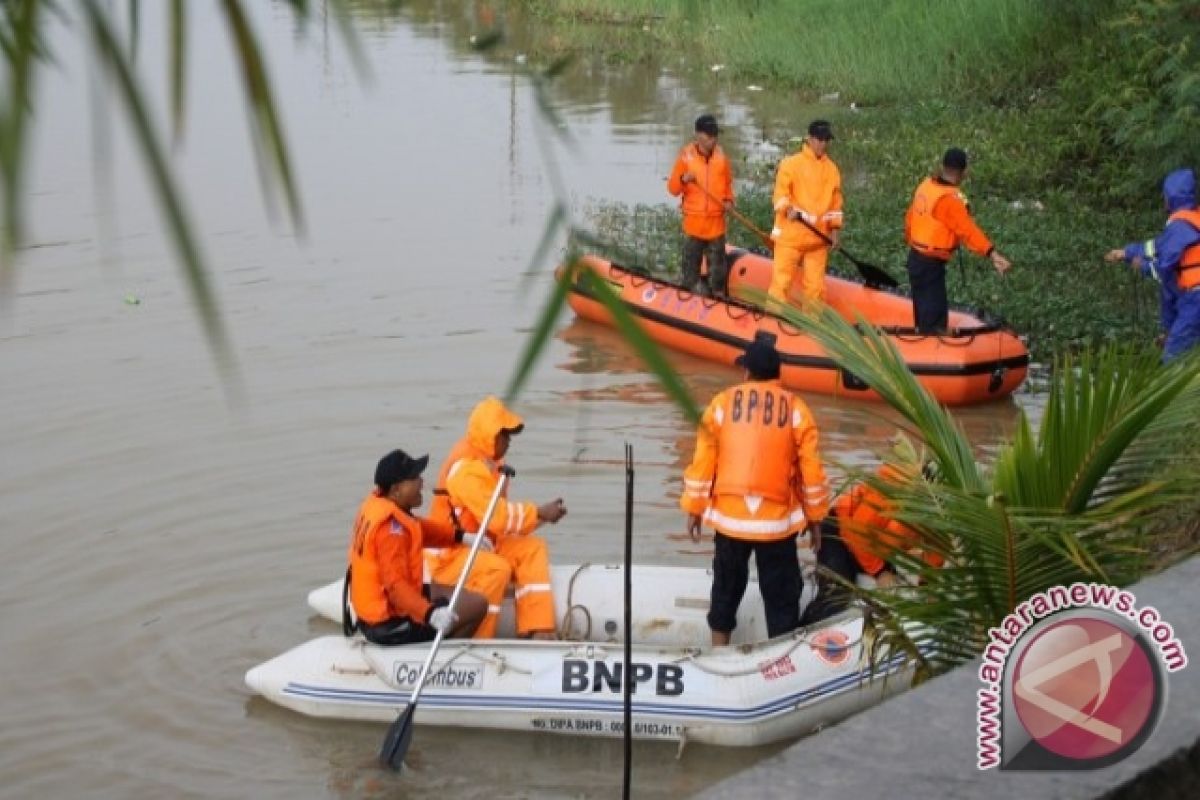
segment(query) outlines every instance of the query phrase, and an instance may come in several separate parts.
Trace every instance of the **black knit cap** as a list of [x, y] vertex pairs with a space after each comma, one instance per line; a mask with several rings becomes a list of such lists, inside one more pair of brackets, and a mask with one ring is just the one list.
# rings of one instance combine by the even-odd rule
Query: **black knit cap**
[[778, 378], [780, 374], [781, 362], [780, 355], [772, 342], [765, 338], [758, 337], [748, 346], [743, 354], [735, 359], [734, 364], [745, 368], [752, 378], [761, 380]]
[[386, 492], [390, 490], [394, 484], [419, 477], [428, 464], [429, 456], [425, 455], [418, 458], [413, 458], [401, 450], [396, 449], [384, 456], [379, 462], [375, 471], [375, 483], [382, 491]]
[[696, 119], [694, 127], [696, 132], [702, 132], [714, 137], [719, 136], [719, 130], [716, 118], [711, 114], [703, 114]]
[[951, 147], [945, 153], [942, 160], [942, 166], [948, 169], [961, 171], [966, 169], [968, 164], [968, 158], [965, 151], [956, 147]]

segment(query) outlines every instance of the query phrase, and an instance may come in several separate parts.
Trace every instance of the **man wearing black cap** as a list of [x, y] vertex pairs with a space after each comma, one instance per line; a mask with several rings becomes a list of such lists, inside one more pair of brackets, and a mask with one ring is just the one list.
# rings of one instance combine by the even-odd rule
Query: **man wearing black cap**
[[[462, 591], [455, 609], [447, 608], [454, 587], [439, 584], [423, 585], [423, 546], [454, 545], [454, 527], [415, 517], [411, 511], [422, 503], [423, 471], [428, 463], [428, 455], [414, 459], [401, 450], [393, 450], [379, 461], [375, 471], [375, 488], [363, 501], [353, 527], [348, 557], [349, 600], [357, 619], [357, 627], [368, 641], [386, 646], [431, 641], [440, 629], [449, 637], [470, 637], [489, 609], [486, 597], [473, 591]], [[480, 551], [476, 558], [495, 559], [505, 571], [508, 567], [501, 557]]]
[[[716, 119], [709, 113], [695, 119], [695, 139], [681, 150], [668, 180], [669, 194], [681, 197], [682, 224], [684, 235], [681, 263], [681, 282], [684, 287], [698, 293], [723, 295], [727, 293], [728, 270], [725, 252], [726, 211], [733, 206], [734, 197], [731, 170], [728, 160], [717, 142], [719, 131]], [[708, 265], [708, 283], [704, 282], [699, 275], [702, 256]]]
[[801, 151], [783, 159], [778, 166], [773, 196], [775, 222], [771, 235], [775, 242], [772, 280], [767, 294], [778, 303], [786, 303], [798, 268], [800, 268], [800, 288], [805, 301], [823, 301], [825, 296], [825, 276], [829, 251], [838, 244], [843, 223], [841, 179], [839, 168], [827, 154], [828, 143], [834, 138], [830, 122], [818, 119], [809, 124], [807, 138]]
[[739, 606], [748, 583], [748, 561], [752, 552], [755, 556], [769, 635], [774, 638], [798, 627], [801, 577], [796, 548], [799, 531], [808, 529], [812, 548], [820, 548], [820, 523], [828, 511], [829, 496], [818, 446], [819, 433], [805, 402], [783, 388], [780, 382], [781, 359], [771, 339], [760, 334], [734, 363], [745, 368], [745, 381], [718, 394], [710, 403], [699, 426], [694, 457], [685, 472], [681, 508], [687, 514], [689, 535], [698, 543], [703, 522], [715, 528], [712, 590], [708, 620], [714, 646], [729, 644]]
[[989, 239], [971, 218], [966, 198], [959, 189], [967, 170], [967, 153], [953, 146], [944, 154], [939, 172], [925, 179], [916, 190], [905, 218], [905, 235], [910, 248], [907, 265], [912, 291], [915, 325], [922, 333], [934, 333], [947, 329], [949, 313], [945, 282], [946, 263], [961, 244], [979, 255], [989, 258], [998, 273], [1002, 274], [1012, 267], [1010, 261], [998, 252]]

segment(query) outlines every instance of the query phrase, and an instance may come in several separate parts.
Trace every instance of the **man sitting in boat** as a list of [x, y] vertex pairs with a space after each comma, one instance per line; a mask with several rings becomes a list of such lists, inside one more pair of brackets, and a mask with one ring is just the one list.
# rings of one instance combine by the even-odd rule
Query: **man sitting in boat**
[[[379, 461], [375, 471], [375, 489], [363, 500], [353, 527], [348, 556], [347, 584], [350, 603], [357, 618], [357, 627], [368, 641], [383, 645], [401, 645], [433, 640], [439, 630], [449, 637], [470, 637], [487, 613], [487, 598], [474, 591], [463, 591], [454, 610], [447, 607], [454, 586], [437, 583], [422, 585], [424, 544], [453, 544], [456, 533], [451, 526], [416, 517], [411, 512], [422, 503], [423, 473], [429, 456], [414, 459], [401, 450], [393, 450]], [[499, 571], [501, 588], [507, 580], [507, 564], [497, 558], [499, 566], [477, 561], [472, 572]], [[347, 614], [344, 623], [347, 635], [354, 631]]]
[[710, 609], [707, 618], [714, 646], [727, 645], [736, 624], [736, 613], [748, 584], [748, 557], [755, 554], [769, 637], [783, 635], [798, 627], [801, 577], [796, 547], [799, 530], [808, 529], [814, 549], [820, 546], [819, 524], [827, 513], [829, 501], [825, 475], [818, 448], [818, 429], [805, 403], [780, 385], [780, 357], [771, 339], [759, 336], [734, 363], [745, 368], [745, 381], [718, 394], [706, 409], [699, 426], [694, 457], [685, 472], [681, 507], [688, 516], [688, 529], [693, 541], [699, 541], [702, 521], [716, 529]]
[[[452, 447], [440, 471], [431, 516], [443, 523], [468, 531], [477, 531], [494, 491], [512, 438], [524, 429], [523, 419], [490, 395], [475, 407], [469, 418], [466, 435]], [[488, 539], [479, 546], [493, 551], [510, 565], [515, 586], [517, 633], [523, 638], [554, 639], [556, 629], [547, 545], [543, 539], [531, 534], [544, 523], [556, 523], [568, 512], [561, 498], [539, 505], [532, 502], [513, 502], [500, 497], [487, 530]], [[445, 549], [431, 557], [431, 570], [435, 580], [454, 583], [465, 562], [469, 547], [459, 546]], [[488, 594], [488, 614], [474, 635], [478, 638], [494, 637], [504, 589]]]

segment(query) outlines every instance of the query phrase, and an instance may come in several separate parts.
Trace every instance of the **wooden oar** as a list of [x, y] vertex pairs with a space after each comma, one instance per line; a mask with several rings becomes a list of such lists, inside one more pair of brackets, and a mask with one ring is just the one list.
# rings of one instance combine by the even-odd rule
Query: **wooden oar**
[[[380, 762], [394, 770], [399, 770], [412, 739], [413, 717], [422, 690], [426, 682], [433, 662], [444, 636], [443, 630], [438, 630], [407, 704], [388, 730], [380, 754]], [[509, 466], [500, 466], [500, 477], [473, 542], [467, 559], [447, 606], [452, 613], [475, 559], [481, 542], [484, 538], [496, 507], [508, 480], [516, 474]]]
[[[731, 206], [726, 210], [744, 226], [758, 237], [768, 249], [774, 249], [774, 242], [767, 233], [758, 228], [753, 221], [739, 211], [735, 207]], [[723, 206], [725, 202], [718, 198], [697, 181], [693, 181], [698, 188], [708, 197], [718, 204]]]
[[[842, 247], [838, 245], [835, 249], [856, 267], [867, 286], [871, 288], [895, 288], [900, 284], [886, 271], [876, 266], [861, 261], [853, 256]], [[801, 223], [831, 247], [835, 247], [833, 241], [821, 231], [802, 217], [797, 218]]]

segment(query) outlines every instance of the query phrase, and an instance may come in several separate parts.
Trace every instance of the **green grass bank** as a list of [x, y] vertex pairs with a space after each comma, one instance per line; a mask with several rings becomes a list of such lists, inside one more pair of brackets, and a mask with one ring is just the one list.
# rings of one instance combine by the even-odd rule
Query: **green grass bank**
[[[1016, 266], [1004, 282], [971, 255], [950, 277], [951, 300], [998, 313], [1028, 337], [1035, 356], [1110, 340], [1151, 341], [1157, 324], [1156, 287], [1100, 260], [1105, 249], [1154, 233], [1164, 221], [1158, 187], [1166, 170], [1193, 163], [1200, 151], [1200, 6], [1184, 0], [929, 0], [919, 3], [872, 0], [833, 4], [801, 0], [665, 0], [521, 0], [514, 5], [538, 22], [534, 55], [548, 58], [568, 53], [615, 62], [647, 61], [677, 70], [706, 70], [716, 62], [738, 79], [794, 89], [802, 99], [837, 95], [827, 113], [839, 135], [831, 154], [843, 168], [847, 211], [846, 247], [903, 276], [902, 218], [913, 188], [950, 143], [965, 147], [973, 159], [966, 190], [979, 221]], [[597, 227], [651, 264], [673, 269], [678, 235], [673, 208], [664, 193], [664, 207], [635, 209], [599, 205]], [[765, 226], [773, 165], [738, 165], [742, 209]], [[731, 221], [732, 238], [748, 246], [756, 242]]]

